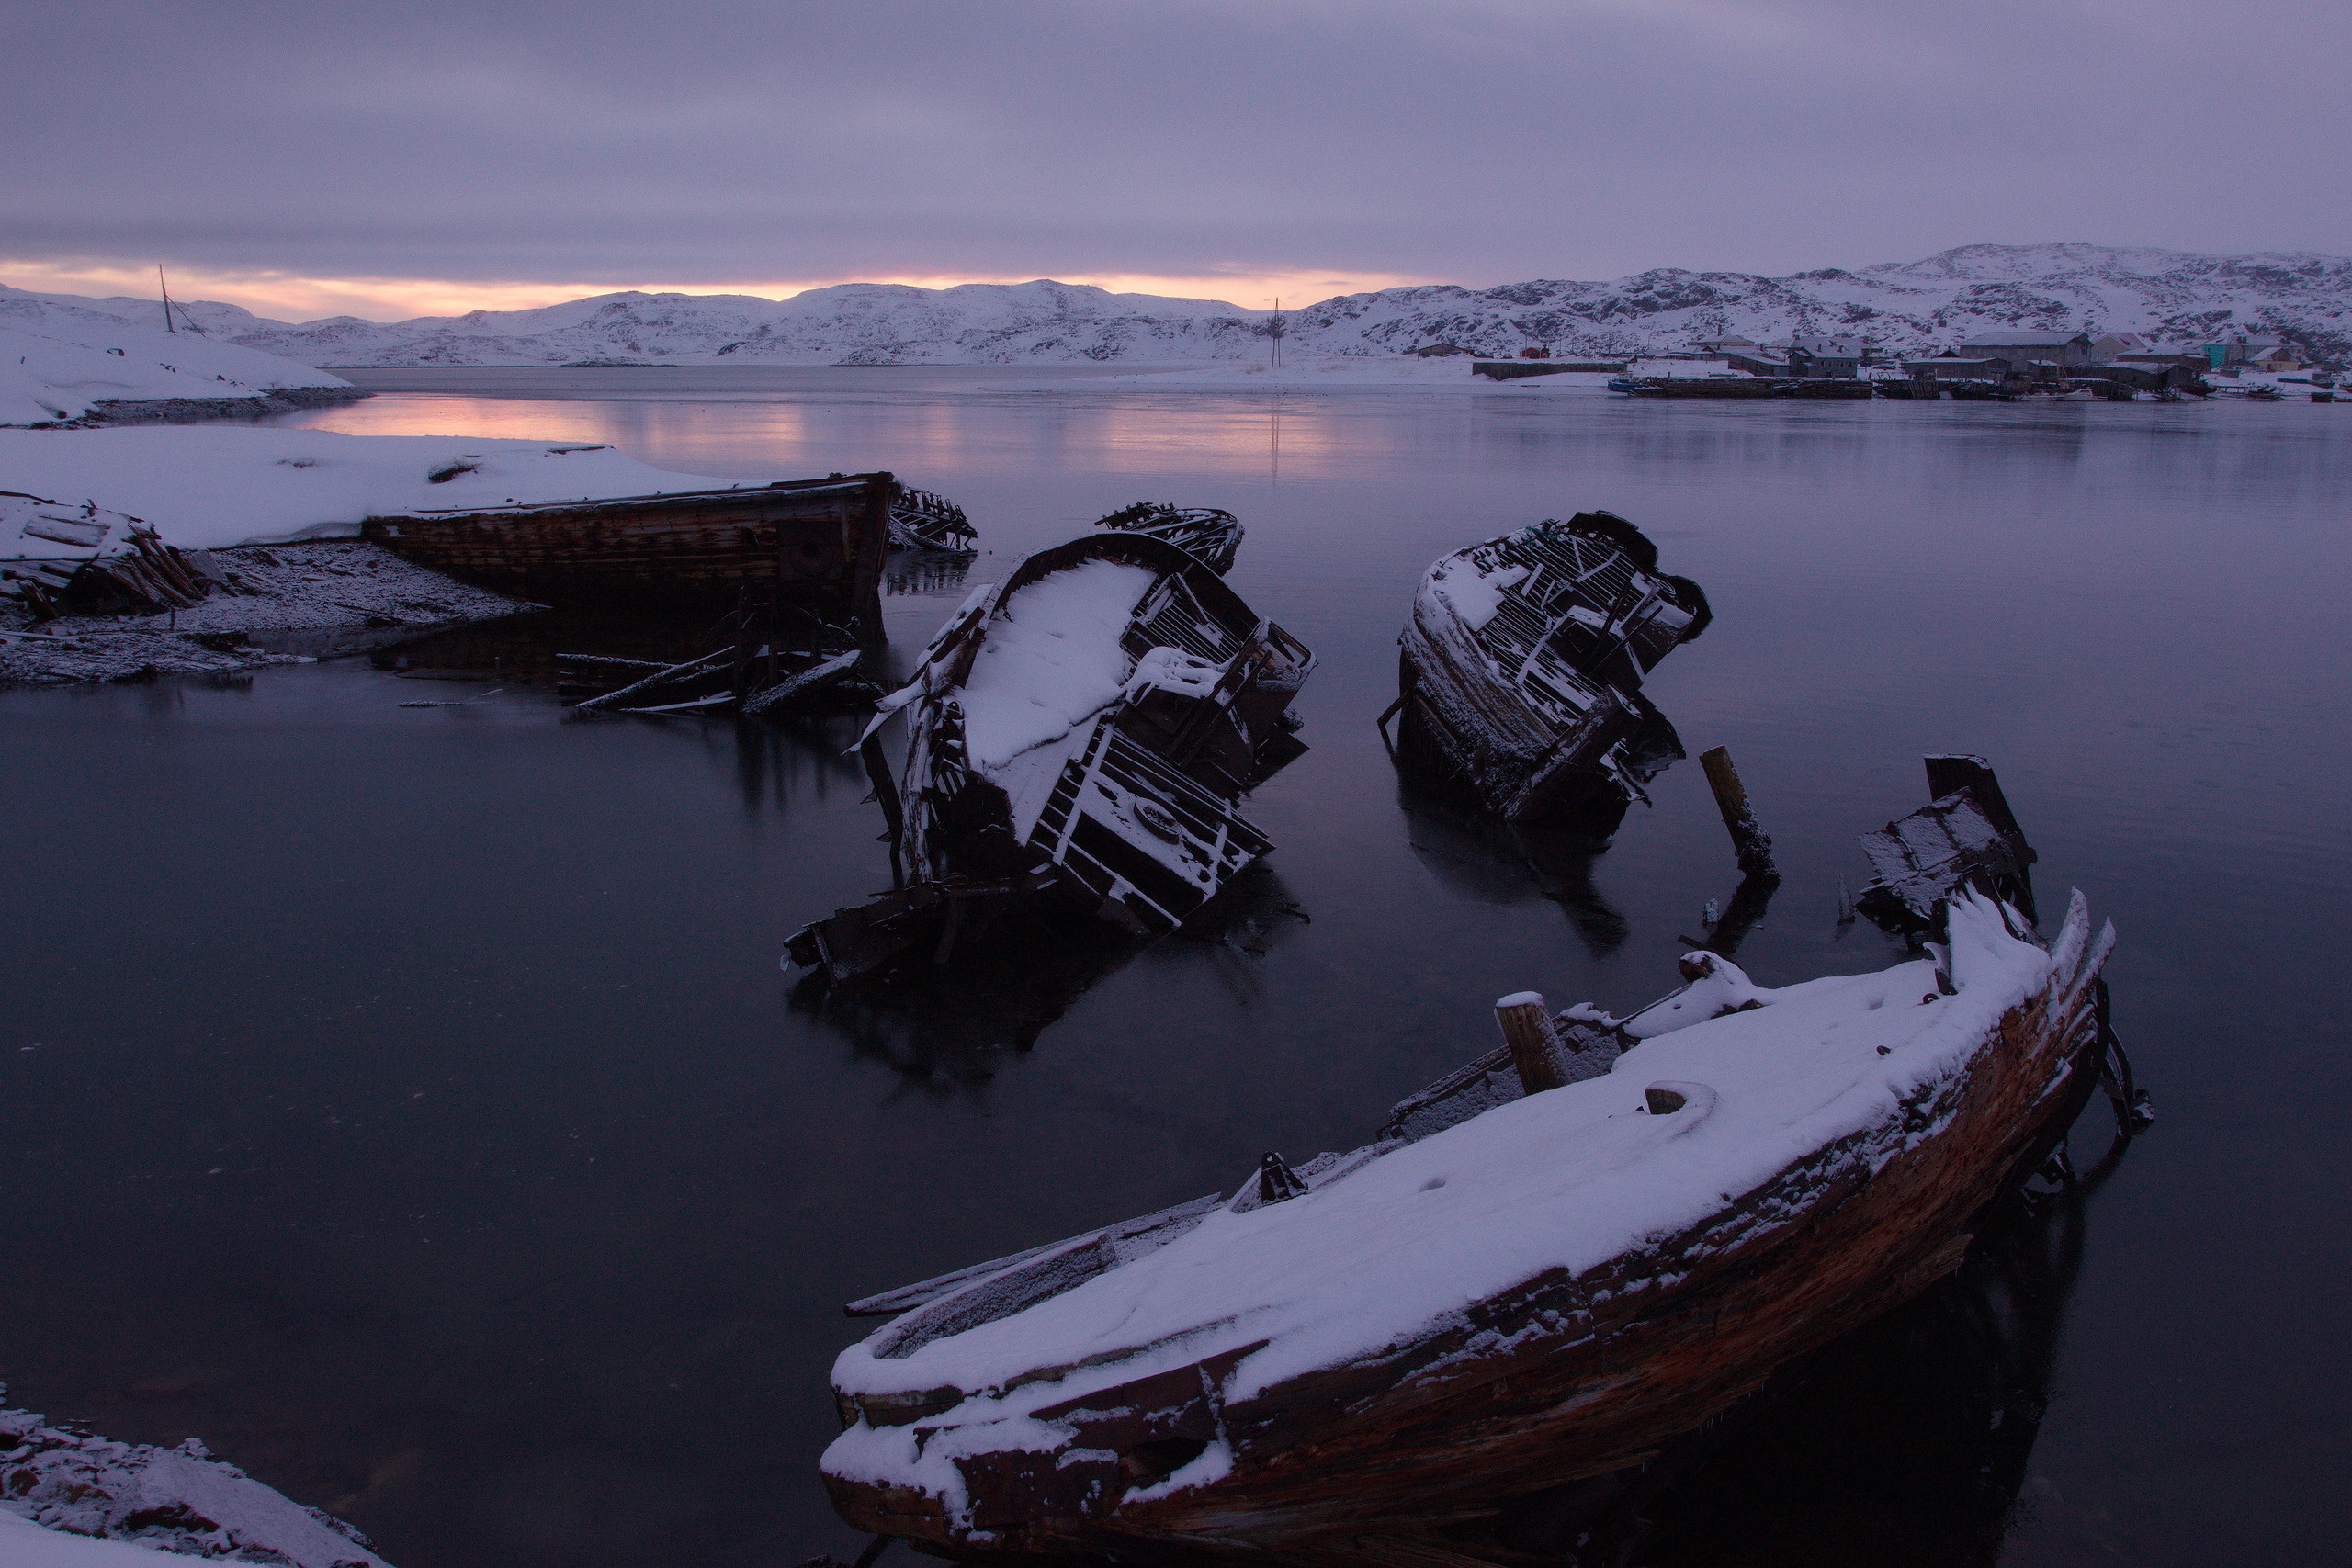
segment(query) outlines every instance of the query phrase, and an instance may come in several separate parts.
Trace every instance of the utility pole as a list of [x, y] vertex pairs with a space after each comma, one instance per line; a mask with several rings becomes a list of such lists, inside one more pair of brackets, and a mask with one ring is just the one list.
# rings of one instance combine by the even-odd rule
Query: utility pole
[[167, 288], [164, 282], [164, 269], [160, 263], [158, 268], [159, 285], [166, 330], [170, 332], [177, 331], [173, 323], [172, 314]]
[[1273, 368], [1280, 368], [1282, 364], [1282, 341], [1286, 330], [1286, 323], [1282, 312], [1280, 297], [1275, 297], [1273, 302], [1273, 312], [1269, 322], [1271, 363]]

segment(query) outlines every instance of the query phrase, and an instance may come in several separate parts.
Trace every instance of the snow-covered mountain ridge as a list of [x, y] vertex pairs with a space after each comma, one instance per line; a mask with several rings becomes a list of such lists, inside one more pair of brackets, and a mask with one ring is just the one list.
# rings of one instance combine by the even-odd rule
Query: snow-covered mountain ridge
[[[1601, 282], [1540, 279], [1481, 289], [1434, 284], [1333, 298], [1290, 314], [1286, 353], [1303, 355], [1383, 356], [1445, 344], [1496, 356], [1547, 344], [1556, 355], [1620, 356], [1681, 348], [1695, 338], [1736, 335], [1762, 341], [1795, 333], [1860, 334], [1894, 352], [1923, 349], [2002, 328], [2128, 331], [2172, 341], [2240, 333], [2281, 336], [2320, 359], [2352, 361], [2352, 258], [2301, 252], [2220, 256], [2150, 248], [2052, 243], [1962, 246], [1920, 260], [1782, 276], [1667, 268]], [[217, 338], [311, 364], [343, 367], [556, 364], [582, 360], [685, 363], [879, 364], [1153, 363], [1255, 358], [1267, 351], [1270, 314], [1218, 301], [1115, 294], [1090, 286], [1041, 282], [930, 289], [899, 285], [844, 284], [776, 300], [753, 296], [616, 293], [542, 308], [382, 323], [345, 316], [297, 324], [271, 321], [230, 305], [196, 302], [188, 313]], [[154, 301], [40, 297], [134, 319], [153, 319]]]

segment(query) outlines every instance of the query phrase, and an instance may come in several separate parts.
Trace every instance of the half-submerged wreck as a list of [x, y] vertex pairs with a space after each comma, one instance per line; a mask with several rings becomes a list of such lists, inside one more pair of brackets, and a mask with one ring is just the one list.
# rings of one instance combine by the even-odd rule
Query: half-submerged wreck
[[1792, 1363], [1954, 1271], [1987, 1204], [2043, 1165], [2117, 1051], [2098, 974], [2114, 941], [2077, 896], [2051, 943], [1955, 860], [1917, 955], [1883, 971], [1766, 988], [1710, 952], [1686, 957], [1684, 988], [1622, 1020], [1584, 1005], [1556, 1014], [1533, 992], [1497, 1003], [1505, 1045], [1399, 1104], [1371, 1143], [1291, 1165], [1271, 1154], [1239, 1188], [854, 1303], [851, 1313], [906, 1314], [841, 1355], [832, 1376], [844, 1429], [821, 1461], [834, 1506], [854, 1526], [973, 1562], [1057, 1555], [1147, 1562], [1218, 1551], [1290, 1563], [1508, 1564], [1563, 1560], [1578, 1512]]
[[961, 506], [931, 491], [902, 486], [888, 513], [889, 544], [894, 547], [967, 556], [977, 550], [977, 535]]
[[1468, 795], [1479, 807], [1514, 822], [1565, 821], [1620, 814], [1653, 777], [1685, 752], [1672, 727], [1641, 694], [1642, 680], [1668, 652], [1701, 635], [1713, 616], [1704, 594], [1690, 580], [1658, 572], [1657, 547], [1634, 525], [1606, 511], [1544, 522], [1442, 558], [1424, 575], [1401, 641], [1400, 694], [1382, 720], [1402, 714], [1396, 749], [1401, 767], [1433, 786]]
[[745, 592], [775, 599], [831, 624], [860, 626], [871, 641], [880, 640], [878, 581], [900, 488], [887, 472], [741, 488], [447, 512], [424, 511], [364, 519], [360, 536], [462, 581], [548, 604], [617, 603], [635, 605], [734, 604]]
[[[788, 941], [788, 957], [843, 981], [874, 971], [919, 946], [941, 963], [1004, 911], [1030, 919], [1066, 913], [1147, 939], [1169, 932], [1271, 845], [1238, 811], [1239, 797], [1303, 751], [1288, 707], [1314, 663], [1306, 648], [1258, 615], [1198, 558], [1149, 534], [1109, 529], [1028, 557], [1001, 584], [978, 589], [927, 647], [912, 682], [883, 701], [860, 746], [889, 828], [894, 890], [805, 928]], [[880, 732], [895, 721], [901, 736], [894, 760]]]
[[1094, 527], [1136, 533], [1164, 540], [1184, 550], [1222, 577], [1236, 560], [1245, 530], [1232, 513], [1214, 508], [1180, 508], [1162, 502], [1137, 502], [1097, 519]]

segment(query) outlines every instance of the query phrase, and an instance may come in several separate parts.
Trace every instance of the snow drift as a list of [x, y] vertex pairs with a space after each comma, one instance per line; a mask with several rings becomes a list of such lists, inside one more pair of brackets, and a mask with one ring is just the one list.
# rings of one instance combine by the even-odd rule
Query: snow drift
[[[255, 410], [287, 401], [287, 392], [353, 392], [349, 382], [273, 353], [192, 332], [171, 333], [126, 316], [117, 306], [134, 303], [36, 295], [0, 285], [0, 425], [51, 424], [122, 412], [119, 405], [166, 402], [213, 404], [248, 403]], [[149, 321], [160, 321], [160, 306], [147, 301]]]

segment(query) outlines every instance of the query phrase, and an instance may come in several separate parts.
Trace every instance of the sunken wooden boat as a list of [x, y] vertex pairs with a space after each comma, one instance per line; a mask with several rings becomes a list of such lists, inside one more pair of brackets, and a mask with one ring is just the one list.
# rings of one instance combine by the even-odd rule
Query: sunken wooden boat
[[1135, 532], [1159, 538], [1186, 551], [1220, 576], [1231, 570], [1245, 532], [1232, 513], [1214, 508], [1180, 508], [1161, 502], [1138, 502], [1097, 519], [1094, 527]]
[[745, 594], [774, 598], [834, 625], [865, 626], [868, 641], [879, 639], [878, 577], [899, 488], [886, 472], [752, 487], [450, 512], [424, 511], [365, 519], [361, 536], [424, 565], [498, 591], [552, 604], [616, 603], [638, 606], [735, 604]]
[[1046, 1554], [1152, 1562], [1223, 1552], [1274, 1562], [1445, 1565], [1563, 1561], [1574, 1537], [1531, 1556], [1530, 1539], [1747, 1398], [1776, 1373], [1955, 1270], [1988, 1203], [2043, 1164], [2098, 1080], [2110, 1043], [2100, 970], [2112, 943], [2078, 895], [2047, 946], [2018, 908], [1979, 886], [1982, 856], [1901, 858], [1905, 906], [1935, 887], [1936, 927], [1913, 957], [1882, 971], [1765, 988], [1713, 952], [1687, 955], [1685, 987], [1621, 1021], [1588, 1005], [1555, 1014], [1532, 992], [1498, 1003], [1506, 1045], [1400, 1103], [1373, 1142], [1292, 1165], [1271, 1154], [1239, 1188], [855, 1303], [850, 1312], [905, 1314], [839, 1357], [832, 1377], [843, 1428], [820, 1462], [835, 1506], [853, 1526], [964, 1561], [1011, 1562]]
[[787, 942], [788, 958], [845, 981], [882, 968], [915, 948], [939, 962], [1001, 919], [1096, 919], [1146, 940], [1174, 929], [1271, 844], [1238, 811], [1241, 795], [1303, 751], [1288, 707], [1314, 663], [1307, 649], [1254, 611], [1207, 566], [1175, 546], [1146, 534], [1108, 530], [1028, 557], [1001, 584], [977, 589], [928, 647], [911, 682], [882, 702], [859, 747], [889, 826], [893, 891], [803, 929]]
[[1396, 747], [1400, 765], [1426, 783], [1468, 795], [1479, 807], [1515, 822], [1566, 821], [1623, 809], [1663, 767], [1685, 754], [1671, 727], [1640, 692], [1644, 677], [1668, 652], [1702, 634], [1713, 615], [1697, 583], [1658, 571], [1657, 548], [1632, 523], [1598, 510], [1538, 525], [1442, 558], [1424, 576], [1401, 640], [1400, 694], [1382, 721], [1401, 714]]
[[961, 506], [933, 492], [911, 487], [901, 487], [888, 513], [889, 543], [892, 547], [967, 556], [977, 551], [977, 535]]

